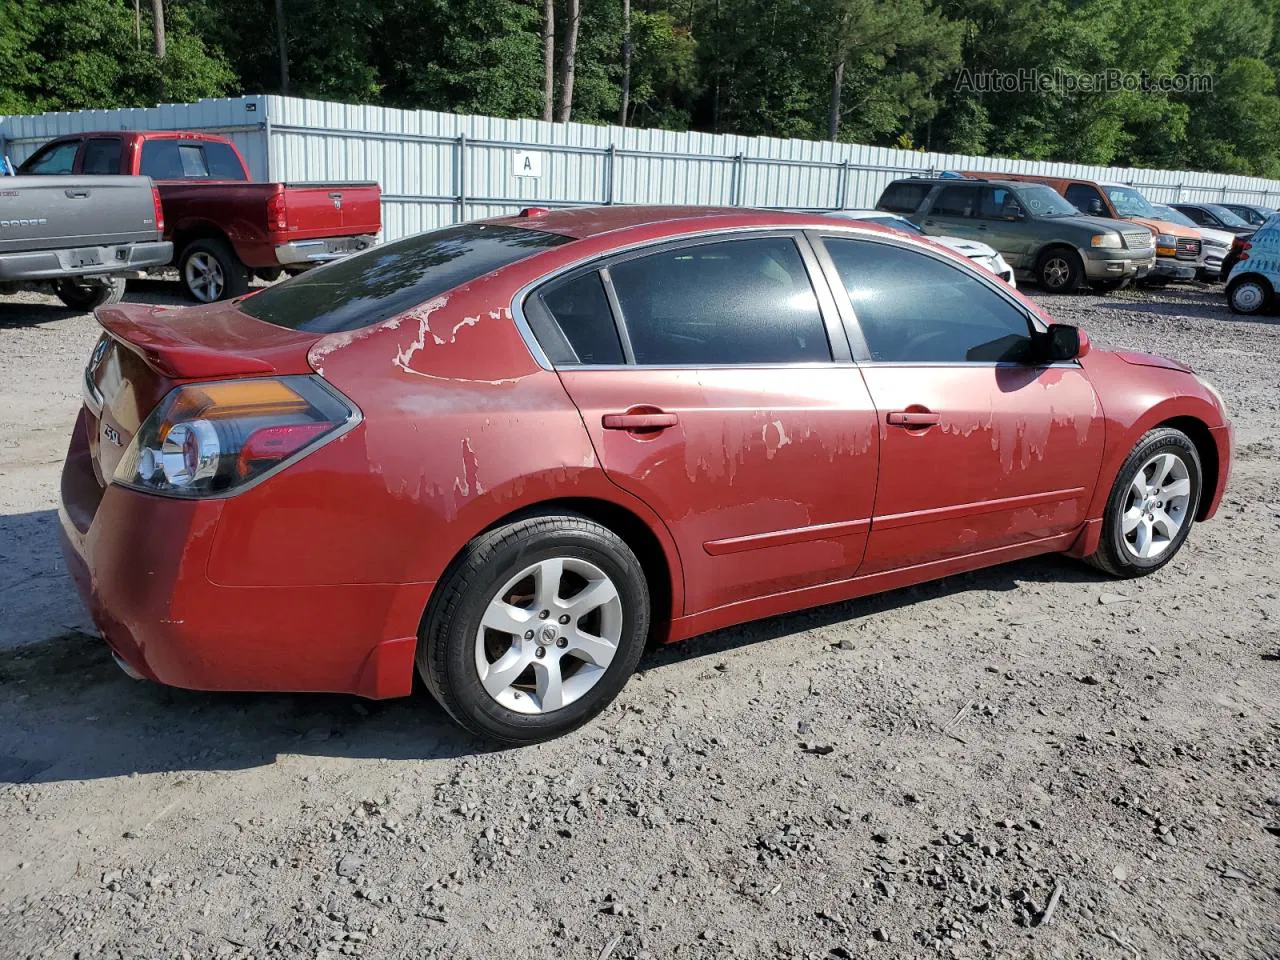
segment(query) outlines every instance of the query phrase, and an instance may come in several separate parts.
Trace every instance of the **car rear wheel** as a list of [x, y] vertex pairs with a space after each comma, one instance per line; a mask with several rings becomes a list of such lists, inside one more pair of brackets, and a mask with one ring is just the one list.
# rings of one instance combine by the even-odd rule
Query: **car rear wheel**
[[1246, 275], [1232, 280], [1227, 287], [1226, 292], [1229, 307], [1235, 313], [1243, 315], [1255, 315], [1270, 309], [1274, 299], [1272, 287], [1264, 278], [1254, 275]]
[[247, 292], [249, 285], [249, 272], [226, 242], [216, 238], [196, 240], [184, 249], [179, 259], [178, 268], [183, 285], [188, 296], [200, 303], [208, 303], [240, 296]]
[[564, 514], [531, 517], [484, 533], [471, 542], [443, 577], [433, 597], [417, 649], [418, 670], [432, 694], [461, 726], [477, 735], [508, 744], [527, 744], [559, 736], [591, 720], [617, 696], [635, 669], [645, 646], [649, 625], [650, 596], [643, 570], [628, 545], [610, 530], [580, 515]]
[[73, 309], [86, 311], [102, 306], [120, 302], [126, 291], [126, 280], [122, 277], [107, 277], [88, 280], [84, 279], [66, 279], [57, 281], [54, 286], [55, 293], [64, 304]]
[[1199, 503], [1202, 481], [1201, 464], [1195, 446], [1185, 434], [1173, 428], [1157, 428], [1144, 435], [1121, 467], [1107, 503], [1099, 549], [1088, 559], [1093, 565], [1115, 576], [1134, 577], [1154, 572], [1172, 560], [1189, 535]]
[[1048, 250], [1040, 256], [1036, 268], [1036, 276], [1041, 287], [1048, 292], [1058, 294], [1069, 294], [1075, 292], [1080, 286], [1084, 273], [1082, 261], [1076, 251], [1063, 247]]

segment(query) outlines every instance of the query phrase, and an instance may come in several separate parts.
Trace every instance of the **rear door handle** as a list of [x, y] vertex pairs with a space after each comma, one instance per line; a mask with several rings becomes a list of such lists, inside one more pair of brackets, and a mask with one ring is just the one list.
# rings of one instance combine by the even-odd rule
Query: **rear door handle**
[[85, 189], [67, 188], [64, 192], [67, 197], [73, 199], [83, 199], [88, 197], [89, 191]]
[[925, 410], [890, 411], [887, 415], [887, 424], [911, 428], [920, 428], [937, 425], [941, 422], [940, 414]]
[[609, 429], [633, 431], [649, 431], [665, 429], [677, 425], [678, 419], [676, 414], [661, 412], [650, 412], [646, 413], [625, 413], [605, 414], [602, 418], [602, 424], [605, 429]]

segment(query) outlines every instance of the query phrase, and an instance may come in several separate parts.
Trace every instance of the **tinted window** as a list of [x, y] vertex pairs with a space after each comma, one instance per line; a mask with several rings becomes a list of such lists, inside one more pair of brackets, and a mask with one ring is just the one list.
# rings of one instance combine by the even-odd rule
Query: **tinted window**
[[666, 251], [611, 265], [610, 271], [638, 364], [697, 365], [823, 361], [832, 357], [815, 295], [795, 241], [782, 237], [715, 242]]
[[1205, 212], [1198, 208], [1189, 206], [1181, 206], [1176, 208], [1185, 214], [1198, 225], [1211, 225], [1212, 220]]
[[180, 179], [184, 178], [183, 162], [179, 153], [178, 142], [171, 140], [146, 140], [143, 145], [140, 167], [140, 173], [154, 179], [163, 180]]
[[1247, 227], [1249, 224], [1225, 206], [1219, 205], [1209, 205], [1207, 209], [1216, 216], [1221, 223], [1229, 227]]
[[399, 240], [307, 272], [249, 297], [240, 303], [241, 311], [275, 325], [318, 333], [347, 331], [379, 323], [460, 285], [506, 265], [571, 241], [569, 237], [519, 228], [475, 223], [460, 225]]
[[919, 208], [930, 188], [930, 184], [909, 182], [895, 182], [888, 186], [881, 197], [877, 207], [883, 210], [901, 213], [913, 213]]
[[120, 165], [121, 141], [114, 138], [108, 139], [89, 139], [85, 146], [82, 162], [82, 173], [90, 175], [113, 175], [119, 173]]
[[1018, 218], [1021, 212], [1021, 207], [1014, 193], [1006, 187], [987, 187], [982, 189], [980, 196], [978, 217], [986, 219], [1013, 220]]
[[1102, 204], [1102, 197], [1094, 187], [1083, 184], [1070, 184], [1065, 191], [1065, 198], [1079, 210], [1086, 213], [1095, 213], [1099, 215], [1105, 215], [1105, 204], [1101, 210], [1091, 209], [1091, 203]]
[[240, 159], [234, 150], [230, 145], [219, 142], [208, 142], [203, 144], [204, 158], [208, 170], [208, 174], [211, 178], [221, 180], [235, 180], [242, 181], [247, 179], [245, 171]]
[[948, 186], [943, 188], [934, 202], [929, 214], [939, 216], [968, 217], [973, 215], [975, 202], [979, 193], [973, 186]]
[[573, 348], [580, 362], [587, 364], [620, 364], [625, 361], [614, 320], [600, 274], [593, 271], [554, 287], [541, 295], [543, 304], [553, 317]]
[[31, 175], [53, 175], [68, 174], [72, 172], [75, 156], [79, 146], [78, 140], [58, 144], [41, 151], [22, 165], [22, 172]]
[[210, 175], [205, 161], [203, 148], [197, 145], [188, 145], [182, 144], [177, 147], [181, 164], [183, 176], [189, 178], [206, 178]]
[[1030, 327], [1027, 318], [1009, 302], [969, 273], [921, 253], [880, 243], [826, 237], [825, 243], [846, 287], [873, 360], [888, 362], [962, 362], [1023, 361], [1030, 356]]

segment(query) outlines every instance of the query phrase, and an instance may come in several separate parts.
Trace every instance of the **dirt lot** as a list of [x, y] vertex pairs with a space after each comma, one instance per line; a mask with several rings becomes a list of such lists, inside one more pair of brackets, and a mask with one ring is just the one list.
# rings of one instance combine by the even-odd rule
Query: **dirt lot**
[[[1169, 354], [1189, 362], [1221, 388], [1238, 426], [1238, 464], [1220, 519], [1197, 528], [1177, 561], [1146, 581], [1114, 583], [1067, 559], [1047, 558], [718, 633], [651, 654], [616, 705], [583, 732], [537, 748], [497, 753], [459, 734], [426, 695], [380, 704], [339, 697], [193, 694], [126, 680], [90, 629], [61, 571], [54, 540], [58, 467], [79, 397], [79, 372], [97, 333], [91, 320], [40, 298], [0, 304], [0, 956], [11, 957], [571, 957], [887, 957], [1278, 958], [1280, 953], [1280, 323], [1231, 316], [1217, 291], [1176, 287], [1164, 293], [1054, 298], [1049, 307], [1103, 343]], [[131, 297], [170, 300], [171, 289], [152, 283]]]

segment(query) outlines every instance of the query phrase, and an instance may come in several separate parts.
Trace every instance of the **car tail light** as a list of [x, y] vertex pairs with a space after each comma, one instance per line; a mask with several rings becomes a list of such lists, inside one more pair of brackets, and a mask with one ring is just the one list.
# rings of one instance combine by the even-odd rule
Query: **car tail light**
[[356, 425], [361, 417], [355, 407], [317, 376], [292, 376], [283, 378], [232, 380], [180, 386], [171, 391], [140, 427], [117, 466], [113, 481], [133, 488], [164, 495], [191, 498], [227, 496], [281, 468]]
[[288, 215], [286, 195], [283, 190], [279, 190], [270, 196], [267, 202], [267, 218], [269, 228], [279, 232], [288, 232]]
[[1239, 253], [1238, 261], [1244, 261], [1249, 259], [1248, 251], [1252, 248], [1252, 243], [1248, 241], [1238, 241], [1238, 247], [1241, 252]]
[[153, 184], [151, 191], [152, 195], [154, 212], [154, 218], [157, 230], [163, 235], [165, 227], [165, 223], [161, 198], [158, 188]]

